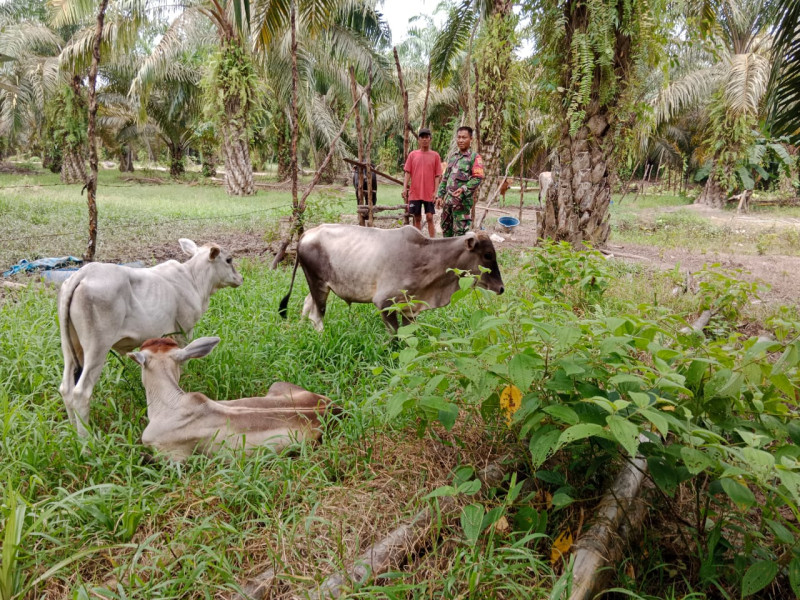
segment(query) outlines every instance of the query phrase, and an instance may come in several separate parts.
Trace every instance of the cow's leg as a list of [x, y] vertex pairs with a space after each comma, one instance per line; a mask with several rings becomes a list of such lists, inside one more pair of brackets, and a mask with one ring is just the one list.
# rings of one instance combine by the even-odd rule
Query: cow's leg
[[110, 346], [93, 345], [84, 349], [84, 363], [82, 372], [73, 390], [72, 397], [72, 409], [74, 413], [75, 425], [79, 436], [86, 437], [89, 433], [88, 426], [90, 414], [90, 403], [93, 389], [100, 377]]
[[75, 414], [72, 407], [73, 399], [73, 393], [75, 384], [76, 368], [71, 351], [64, 350], [64, 371], [62, 381], [59, 390], [62, 396], [70, 423], [74, 426], [76, 423]]
[[395, 304], [395, 300], [392, 298], [387, 298], [382, 295], [376, 295], [372, 302], [381, 310], [381, 316], [386, 326], [392, 334], [396, 333], [400, 325], [398, 317], [399, 312], [396, 310], [389, 310]]
[[310, 292], [304, 302], [303, 310], [302, 314], [309, 317], [312, 321], [316, 330], [321, 332], [324, 328], [323, 323], [323, 319], [326, 311], [327, 299], [331, 288], [324, 282], [320, 281], [313, 283], [309, 282], [309, 286]]

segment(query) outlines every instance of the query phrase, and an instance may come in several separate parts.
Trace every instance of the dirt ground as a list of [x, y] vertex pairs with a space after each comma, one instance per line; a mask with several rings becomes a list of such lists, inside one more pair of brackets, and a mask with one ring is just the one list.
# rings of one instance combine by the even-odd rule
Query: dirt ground
[[[762, 281], [772, 288], [761, 297], [766, 303], [795, 304], [800, 294], [800, 257], [777, 255], [746, 255], [721, 251], [712, 253], [693, 252], [687, 249], [667, 249], [644, 245], [614, 242], [613, 237], [602, 250], [609, 258], [645, 264], [655, 269], [670, 270], [676, 266], [693, 272], [699, 270], [706, 264], [719, 263], [726, 268], [744, 270], [743, 277], [751, 281]], [[519, 207], [508, 206], [489, 212], [484, 222], [484, 230], [503, 239], [494, 238], [496, 248], [532, 248], [536, 241], [536, 227], [542, 213], [532, 208], [524, 208], [520, 225], [510, 231], [497, 223], [497, 217], [507, 214], [519, 218]], [[686, 206], [679, 208], [691, 210], [715, 222], [749, 229], [777, 227], [800, 227], [800, 219], [792, 217], [774, 217], [761, 214], [738, 215], [705, 207]], [[260, 235], [252, 233], [221, 233], [215, 233], [213, 238], [239, 256], [247, 256], [271, 261], [276, 244], [266, 245]], [[171, 259], [182, 260], [180, 249], [172, 241], [152, 249], [152, 256], [159, 261]], [[354, 215], [342, 215], [341, 222], [356, 223], [358, 218]], [[377, 226], [386, 227], [397, 226], [395, 221], [380, 221]], [[437, 214], [435, 218], [437, 237], [441, 235]], [[659, 212], [667, 212], [678, 209], [668, 208]], [[423, 233], [427, 234], [423, 220]], [[480, 209], [476, 216], [482, 215]]]

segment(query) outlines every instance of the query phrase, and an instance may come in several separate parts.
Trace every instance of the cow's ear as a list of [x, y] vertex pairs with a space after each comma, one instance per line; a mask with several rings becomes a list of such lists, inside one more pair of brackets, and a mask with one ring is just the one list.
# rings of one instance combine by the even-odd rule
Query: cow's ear
[[221, 250], [220, 247], [214, 244], [210, 246], [209, 255], [210, 260], [215, 260], [219, 255]]
[[146, 355], [142, 352], [131, 352], [126, 355], [143, 367], [145, 366], [146, 362]]
[[179, 243], [183, 251], [190, 256], [194, 256], [197, 251], [197, 246], [194, 241], [186, 238], [179, 239]]
[[473, 250], [476, 244], [477, 239], [476, 238], [476, 234], [473, 232], [468, 232], [464, 237], [465, 244], [468, 250], [471, 251]]
[[183, 362], [192, 358], [199, 358], [208, 355], [220, 341], [220, 337], [203, 337], [193, 341], [184, 348], [180, 350], [176, 351], [175, 357], [179, 362]]

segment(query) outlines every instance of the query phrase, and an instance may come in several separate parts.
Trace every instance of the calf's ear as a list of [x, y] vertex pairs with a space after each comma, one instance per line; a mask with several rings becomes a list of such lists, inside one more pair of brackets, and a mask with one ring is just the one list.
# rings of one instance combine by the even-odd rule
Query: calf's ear
[[184, 348], [180, 350], [175, 351], [175, 357], [179, 362], [183, 362], [189, 359], [203, 357], [209, 354], [220, 341], [220, 337], [202, 337], [193, 341]]
[[475, 232], [468, 232], [464, 237], [465, 244], [468, 250], [473, 250], [477, 241]]
[[146, 363], [146, 355], [141, 352], [131, 352], [126, 355], [143, 367]]
[[194, 241], [186, 238], [179, 239], [179, 243], [183, 251], [188, 255], [193, 256], [197, 251], [197, 246]]
[[209, 259], [211, 260], [215, 260], [219, 255], [221, 250], [220, 247], [214, 244], [210, 246], [209, 255]]

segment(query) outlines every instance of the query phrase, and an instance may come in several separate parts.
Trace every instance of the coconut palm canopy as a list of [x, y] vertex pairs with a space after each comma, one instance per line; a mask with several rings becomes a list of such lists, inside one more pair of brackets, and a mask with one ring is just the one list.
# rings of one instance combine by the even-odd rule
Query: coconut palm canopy
[[[434, 146], [446, 155], [458, 126], [466, 124], [476, 128], [478, 149], [488, 158], [486, 194], [519, 148], [528, 142], [521, 164], [526, 175], [557, 167], [565, 116], [571, 136], [600, 108], [616, 134], [614, 147], [607, 147], [610, 183], [648, 165], [680, 170], [685, 180], [713, 181], [715, 202], [748, 187], [770, 185], [794, 172], [789, 136], [798, 136], [800, 41], [797, 3], [786, 0], [699, 0], [678, 6], [651, 2], [641, 6], [653, 16], [662, 8], [671, 12], [661, 28], [645, 15], [631, 31], [637, 61], [617, 72], [615, 86], [608, 83], [601, 37], [576, 37], [571, 44], [584, 44], [584, 62], [565, 62], [554, 29], [584, 1], [531, 0], [515, 7], [503, 1], [453, 0], [437, 7], [444, 26], [438, 29], [430, 17], [415, 18], [407, 38], [397, 48], [412, 130], [424, 124], [434, 130]], [[376, 0], [187, 0], [178, 7], [164, 0], [110, 0], [101, 39], [98, 130], [107, 152], [133, 169], [135, 160], [163, 160], [175, 176], [183, 174], [187, 161], [202, 163], [208, 175], [223, 163], [229, 193], [252, 193], [252, 165], [276, 164], [280, 178], [289, 176], [293, 120], [293, 63], [297, 73], [297, 154], [303, 166], [314, 169], [334, 147], [326, 179], [347, 170], [343, 159], [358, 155], [354, 123], [337, 135], [352, 99], [348, 70], [354, 67], [359, 90], [365, 87], [372, 68], [373, 161], [395, 170], [403, 161], [404, 105], [392, 52], [391, 33]], [[0, 127], [4, 153], [47, 155], [47, 148], [59, 147], [51, 165], [62, 166], [64, 151], [80, 163], [82, 136], [69, 134], [56, 145], [50, 142], [67, 130], [47, 107], [69, 96], [74, 128], [82, 127], [78, 112], [86, 109], [86, 87], [97, 4], [94, 0], [13, 0], [0, 6]], [[614, 1], [602, 0], [594, 24], [613, 30]], [[534, 50], [531, 57], [519, 58], [512, 50], [522, 43]], [[597, 67], [595, 84], [585, 65], [594, 52]], [[367, 100], [360, 106], [361, 122], [367, 123]], [[296, 16], [294, 53], [291, 32], [293, 6]], [[645, 50], [652, 66], [644, 67]]]

